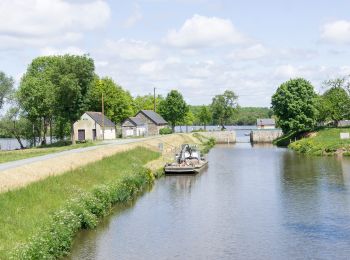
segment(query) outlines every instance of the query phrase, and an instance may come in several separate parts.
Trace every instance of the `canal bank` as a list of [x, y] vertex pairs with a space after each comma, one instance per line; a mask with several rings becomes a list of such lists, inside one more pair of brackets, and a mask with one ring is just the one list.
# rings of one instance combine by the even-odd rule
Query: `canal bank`
[[237, 145], [216, 145], [207, 156], [210, 162], [208, 170], [194, 176], [171, 176], [165, 177], [156, 182], [152, 189], [126, 208], [117, 210], [111, 217], [106, 218], [94, 231], [82, 231], [75, 241], [70, 259], [347, 259], [350, 254], [349, 244], [350, 234], [350, 158], [339, 159], [331, 157], [311, 157], [297, 154], [287, 149], [266, 145], [235, 144]]

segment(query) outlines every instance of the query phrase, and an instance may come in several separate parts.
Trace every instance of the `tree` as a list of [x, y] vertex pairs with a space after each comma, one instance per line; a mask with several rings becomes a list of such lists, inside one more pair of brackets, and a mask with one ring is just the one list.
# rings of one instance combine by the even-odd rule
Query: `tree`
[[98, 111], [102, 111], [102, 104], [101, 106], [102, 98], [102, 92], [104, 97], [104, 105], [105, 115], [111, 119], [114, 122], [120, 123], [128, 117], [134, 114], [133, 106], [133, 101], [131, 96], [129, 92], [124, 90], [118, 85], [110, 78], [106, 77], [101, 79], [96, 76], [93, 82], [92, 87], [90, 90], [88, 100], [89, 98], [89, 110]]
[[204, 129], [205, 130], [206, 130], [206, 126], [209, 122], [210, 124], [211, 118], [212, 120], [212, 115], [209, 108], [207, 108], [209, 107], [204, 105], [202, 106], [201, 106], [198, 116], [198, 117], [200, 121], [202, 125], [203, 123]]
[[223, 93], [225, 94], [217, 95], [213, 98], [211, 106], [213, 120], [215, 123], [219, 123], [224, 129], [224, 126], [227, 122], [232, 116], [234, 114], [235, 110], [238, 106], [237, 102], [238, 96], [236, 96], [234, 92], [229, 90], [227, 90]]
[[[194, 121], [195, 121], [195, 117], [193, 113], [189, 110], [188, 110], [185, 115], [185, 116], [181, 122], [178, 123], [182, 124], [186, 126], [186, 132], [188, 132], [188, 127], [189, 125], [193, 125]], [[182, 132], [182, 129], [181, 130]]]
[[316, 94], [313, 87], [310, 82], [302, 78], [296, 78], [283, 83], [280, 86], [272, 97], [272, 108], [278, 120], [278, 124], [282, 129], [284, 133], [288, 133], [292, 131], [300, 132], [312, 129], [316, 124], [317, 113], [316, 106]]
[[350, 113], [350, 98], [346, 90], [339, 86], [333, 87], [328, 90], [319, 98], [319, 102], [318, 106], [320, 117], [325, 120], [331, 120], [337, 123], [339, 120], [347, 119]]
[[[154, 108], [154, 96], [150, 94], [142, 96], [137, 96], [134, 100], [134, 108], [135, 112], [139, 111], [140, 110], [153, 110]], [[156, 112], [159, 112], [159, 107], [160, 103], [164, 98], [160, 95], [159, 94], [156, 98]]]
[[74, 122], [78, 120], [86, 109], [88, 102], [87, 97], [95, 75], [94, 70], [94, 61], [86, 55], [81, 56], [71, 55], [66, 55], [62, 56], [54, 56], [57, 60], [56, 66], [53, 67], [53, 76], [52, 78], [55, 88], [56, 106], [57, 114], [71, 124], [71, 136], [72, 144], [75, 144], [74, 130], [73, 126]]
[[176, 90], [171, 90], [168, 94], [165, 100], [161, 101], [159, 105], [159, 112], [162, 116], [163, 118], [169, 122], [170, 122], [171, 127], [174, 132], [175, 126], [176, 124], [184, 120], [185, 116], [188, 111], [188, 107], [181, 94]]
[[6, 136], [11, 136], [17, 139], [21, 149], [25, 148], [22, 142], [22, 139], [26, 138], [29, 130], [30, 126], [29, 122], [24, 118], [20, 116], [20, 111], [18, 107], [11, 107], [7, 112], [0, 122], [0, 128], [4, 131]]
[[12, 77], [7, 77], [5, 73], [1, 71], [0, 72], [0, 109], [2, 108], [5, 102], [5, 98], [6, 99], [13, 93], [13, 89], [14, 81]]

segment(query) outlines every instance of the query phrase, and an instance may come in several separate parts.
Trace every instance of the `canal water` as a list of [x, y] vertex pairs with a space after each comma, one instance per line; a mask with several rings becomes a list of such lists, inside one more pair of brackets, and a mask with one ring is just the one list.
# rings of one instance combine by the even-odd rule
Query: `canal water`
[[81, 232], [76, 239], [70, 259], [350, 259], [350, 160], [331, 157], [310, 157], [299, 155], [288, 150], [269, 146], [254, 146], [242, 143], [231, 146], [218, 145], [208, 154], [209, 168], [196, 176], [167, 176], [157, 181], [152, 190], [147, 192], [131, 205], [123, 209], [117, 209], [111, 216], [106, 218], [95, 230]]

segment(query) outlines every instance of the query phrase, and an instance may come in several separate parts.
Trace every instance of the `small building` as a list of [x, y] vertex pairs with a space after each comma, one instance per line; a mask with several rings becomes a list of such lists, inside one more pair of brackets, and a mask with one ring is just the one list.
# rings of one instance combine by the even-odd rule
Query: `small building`
[[139, 119], [143, 122], [145, 123], [146, 130], [146, 134], [144, 135], [150, 136], [157, 135], [159, 134], [159, 130], [168, 126], [168, 123], [158, 114], [152, 110], [141, 110], [134, 116]]
[[349, 127], [350, 125], [350, 120], [341, 120], [337, 122], [337, 127]]
[[116, 139], [116, 127], [114, 123], [107, 117], [100, 112], [85, 112], [78, 121], [75, 122], [73, 126], [74, 130], [75, 139], [79, 141], [90, 140], [103, 140], [103, 124], [104, 126], [104, 139]]
[[268, 119], [257, 119], [257, 128], [260, 129], [275, 129], [275, 120], [271, 118], [266, 118]]
[[140, 118], [134, 117], [128, 117], [122, 124], [122, 135], [123, 137], [140, 136], [145, 136], [147, 133], [146, 124]]

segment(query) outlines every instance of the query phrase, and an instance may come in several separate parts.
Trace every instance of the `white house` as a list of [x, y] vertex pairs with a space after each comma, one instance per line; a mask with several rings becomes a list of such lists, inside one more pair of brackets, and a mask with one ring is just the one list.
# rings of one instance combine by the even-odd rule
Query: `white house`
[[266, 118], [268, 119], [257, 119], [257, 128], [260, 129], [275, 129], [275, 120], [271, 118]]
[[140, 136], [145, 136], [147, 133], [147, 126], [145, 122], [139, 118], [135, 117], [128, 117], [122, 124], [122, 135], [123, 137]]
[[108, 118], [100, 112], [85, 112], [78, 121], [74, 122], [74, 131], [75, 139], [79, 141], [90, 140], [103, 140], [103, 125], [104, 127], [104, 140], [112, 139], [116, 139], [116, 131], [115, 124]]

